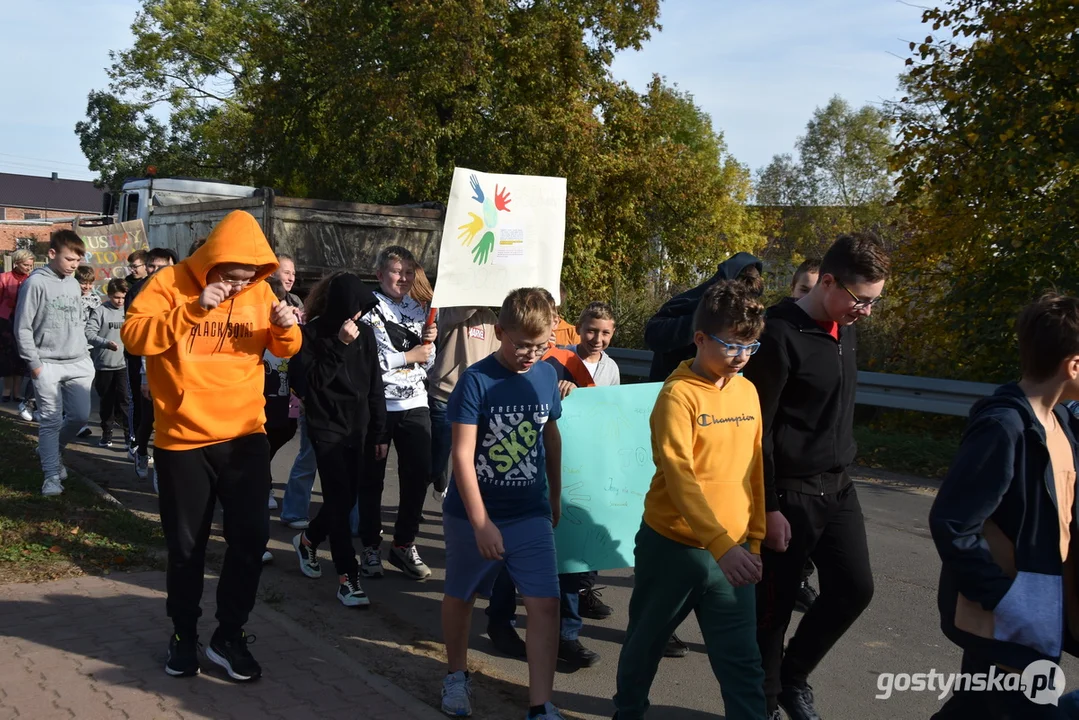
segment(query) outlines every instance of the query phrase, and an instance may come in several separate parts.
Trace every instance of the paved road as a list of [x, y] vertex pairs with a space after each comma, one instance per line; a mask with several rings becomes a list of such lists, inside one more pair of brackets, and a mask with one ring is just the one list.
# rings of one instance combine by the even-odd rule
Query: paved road
[[[811, 678], [823, 718], [893, 719], [929, 717], [941, 703], [932, 693], [898, 694], [886, 701], [875, 699], [879, 672], [953, 671], [958, 668], [959, 652], [940, 634], [934, 594], [940, 566], [926, 526], [932, 494], [886, 483], [859, 481], [858, 490], [866, 518], [877, 591], [871, 606]], [[441, 537], [439, 504], [429, 497], [419, 543], [422, 555], [435, 572], [427, 583], [410, 582], [389, 565], [385, 579], [364, 584], [375, 605], [369, 612], [348, 611], [334, 600], [335, 583], [329, 576], [314, 582], [299, 575], [289, 542], [293, 533], [274, 521], [271, 532], [275, 562], [263, 574], [263, 600], [317, 634], [331, 638], [342, 651], [429, 704], [436, 705], [444, 660], [440, 644], [439, 605], [443, 583], [444, 552]], [[594, 720], [610, 717], [617, 656], [624, 633], [632, 576], [630, 570], [601, 574], [604, 599], [616, 609], [615, 616], [604, 622], [587, 622], [581, 640], [602, 655], [602, 662], [592, 669], [558, 674], [556, 702], [574, 716]], [[693, 649], [688, 658], [664, 660], [652, 690], [652, 720], [700, 720], [722, 716], [721, 694], [707, 662], [696, 621], [691, 617], [679, 632]], [[475, 709], [478, 720], [513, 718], [525, 702], [526, 664], [494, 654], [486, 637], [482, 608], [474, 616], [470, 659], [477, 671]], [[132, 507], [154, 510], [155, 498], [130, 481], [130, 466], [113, 453], [91, 473], [111, 481], [112, 492]], [[275, 490], [279, 498], [298, 444], [294, 442], [282, 450], [274, 464]], [[396, 504], [397, 486], [392, 454], [384, 505]], [[1079, 677], [1079, 663], [1070, 658], [1062, 665], [1073, 690]], [[392, 510], [386, 508], [386, 527], [392, 527]], [[332, 574], [327, 551], [324, 563], [327, 576]], [[108, 453], [85, 447], [100, 458]]]

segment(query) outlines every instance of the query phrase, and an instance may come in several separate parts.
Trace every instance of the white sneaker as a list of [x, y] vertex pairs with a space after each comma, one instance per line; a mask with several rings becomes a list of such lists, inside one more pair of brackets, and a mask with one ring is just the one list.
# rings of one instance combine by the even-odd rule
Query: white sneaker
[[403, 547], [391, 544], [388, 558], [391, 564], [399, 569], [412, 579], [423, 580], [431, 575], [431, 571], [421, 559], [414, 544]]
[[285, 523], [288, 528], [296, 530], [306, 530], [309, 526], [310, 523], [308, 519], [299, 519], [301, 520], [296, 520]]
[[57, 496], [63, 493], [62, 481], [59, 475], [55, 475], [46, 478], [43, 484], [41, 492], [43, 496]]
[[262, 563], [265, 564], [272, 562], [273, 558], [272, 554], [269, 550], [265, 550], [262, 556]]
[[18, 410], [20, 418], [27, 422], [31, 422], [35, 420], [34, 415], [29, 409], [25, 403], [20, 403]]
[[65, 465], [61, 464], [60, 466], [59, 475], [61, 482], [67, 481], [68, 477], [68, 471]]
[[472, 696], [471, 678], [461, 671], [446, 675], [443, 682], [441, 709], [444, 714], [453, 717], [472, 717], [472, 708], [471, 704]]
[[552, 703], [546, 702], [544, 705], [544, 710], [543, 714], [536, 716], [532, 716], [532, 720], [567, 720]]
[[273, 495], [271, 494], [268, 501], [268, 509], [273, 510], [278, 509], [278, 504]]
[[339, 576], [339, 589], [337, 593], [338, 598], [342, 604], [348, 607], [365, 607], [370, 605], [370, 600], [362, 588], [356, 574]]

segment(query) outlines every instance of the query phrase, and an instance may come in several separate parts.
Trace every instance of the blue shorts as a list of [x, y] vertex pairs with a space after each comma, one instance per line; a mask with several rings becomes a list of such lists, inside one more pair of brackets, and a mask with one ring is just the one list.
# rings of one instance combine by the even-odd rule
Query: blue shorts
[[504, 551], [502, 560], [486, 560], [479, 552], [471, 522], [444, 512], [443, 518], [446, 553], [445, 595], [469, 602], [476, 594], [489, 598], [496, 578], [504, 565], [518, 590], [523, 597], [560, 598], [554, 535], [550, 518], [541, 516], [496, 524], [502, 534]]

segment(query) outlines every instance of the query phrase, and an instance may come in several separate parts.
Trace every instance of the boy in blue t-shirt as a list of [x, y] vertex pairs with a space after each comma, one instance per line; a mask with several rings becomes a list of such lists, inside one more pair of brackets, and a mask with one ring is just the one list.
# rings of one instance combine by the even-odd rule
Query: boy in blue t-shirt
[[540, 360], [547, 349], [553, 321], [553, 309], [540, 288], [522, 288], [509, 293], [503, 304], [494, 331], [501, 345], [495, 353], [465, 370], [450, 398], [447, 413], [452, 425], [452, 477], [443, 509], [446, 550], [446, 579], [441, 618], [449, 665], [442, 692], [442, 711], [453, 717], [471, 716], [471, 683], [467, 668], [467, 648], [475, 595], [489, 596], [496, 577], [504, 565], [523, 597], [528, 617], [527, 651], [530, 679], [528, 720], [560, 720], [564, 718], [551, 703], [559, 635], [559, 586], [553, 529], [560, 517], [561, 467], [561, 440], [556, 422], [562, 411], [555, 368]]

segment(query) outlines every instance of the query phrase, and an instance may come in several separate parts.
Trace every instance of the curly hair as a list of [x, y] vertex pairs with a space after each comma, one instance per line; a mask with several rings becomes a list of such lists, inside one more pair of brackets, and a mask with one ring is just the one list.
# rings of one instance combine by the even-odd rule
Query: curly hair
[[755, 341], [763, 331], [765, 323], [765, 309], [751, 288], [747, 288], [745, 284], [736, 280], [727, 280], [718, 282], [707, 289], [699, 304], [694, 316], [694, 330], [711, 335], [726, 335], [726, 340], [736, 340], [748, 342]]

